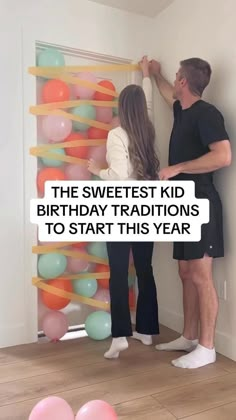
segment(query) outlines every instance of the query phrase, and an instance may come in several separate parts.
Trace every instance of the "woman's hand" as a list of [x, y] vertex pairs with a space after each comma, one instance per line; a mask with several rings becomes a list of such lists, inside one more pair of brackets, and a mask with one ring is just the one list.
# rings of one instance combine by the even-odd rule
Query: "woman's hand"
[[102, 168], [97, 165], [95, 161], [92, 159], [91, 158], [88, 162], [88, 168], [89, 172], [91, 172], [93, 174], [98, 176]]
[[144, 56], [140, 62], [139, 63], [140, 66], [142, 71], [143, 77], [149, 77], [149, 62], [147, 56]]

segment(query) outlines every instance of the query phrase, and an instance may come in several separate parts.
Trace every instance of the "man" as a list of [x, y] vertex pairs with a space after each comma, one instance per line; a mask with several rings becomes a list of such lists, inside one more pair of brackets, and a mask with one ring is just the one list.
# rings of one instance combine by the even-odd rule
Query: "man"
[[[211, 67], [207, 62], [199, 58], [192, 58], [181, 61], [174, 85], [169, 84], [161, 74], [160, 63], [154, 60], [149, 63], [151, 74], [153, 75], [160, 93], [169, 105], [173, 107], [174, 121], [169, 147], [169, 166], [160, 171], [160, 180], [195, 180], [195, 194], [197, 198], [208, 198], [210, 203], [210, 222], [202, 227], [202, 234], [200, 242], [174, 243], [173, 258], [178, 260], [179, 272], [183, 287], [184, 326], [183, 333], [177, 340], [155, 346], [159, 350], [182, 350], [189, 353], [171, 362], [174, 366], [182, 368], [198, 368], [215, 362], [216, 356], [214, 345], [214, 339], [218, 308], [218, 298], [214, 286], [212, 274], [212, 266], [213, 258], [224, 257], [222, 209], [220, 198], [213, 183], [213, 171], [231, 165], [231, 149], [228, 135], [225, 129], [223, 117], [217, 108], [201, 99], [204, 90], [209, 83], [211, 75]], [[198, 326], [200, 322], [200, 335], [198, 335]]]

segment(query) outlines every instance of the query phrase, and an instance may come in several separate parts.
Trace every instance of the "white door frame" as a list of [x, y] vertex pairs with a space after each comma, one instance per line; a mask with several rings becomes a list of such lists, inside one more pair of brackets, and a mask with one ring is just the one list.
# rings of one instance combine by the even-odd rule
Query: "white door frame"
[[[28, 68], [36, 65], [35, 62], [36, 45], [39, 44], [54, 46], [71, 55], [73, 52], [78, 55], [83, 52], [84, 56], [97, 56], [99, 60], [108, 63], [121, 64], [132, 63], [133, 60], [128, 57], [122, 58], [101, 54], [97, 51], [78, 50], [75, 45], [67, 46], [63, 44], [58, 44], [58, 33], [54, 33], [51, 28], [45, 28], [44, 35], [42, 38], [42, 30], [37, 31], [37, 27], [33, 27], [30, 25], [22, 30], [22, 54], [23, 90], [22, 94], [23, 102], [23, 136], [24, 158], [24, 201], [25, 205], [24, 214], [24, 225], [25, 229], [24, 244], [25, 290], [25, 330], [26, 332], [24, 342], [27, 343], [36, 342], [38, 339], [38, 311], [37, 288], [31, 284], [32, 277], [37, 275], [37, 255], [32, 254], [32, 246], [37, 243], [37, 226], [30, 223], [30, 199], [37, 197], [36, 179], [37, 167], [37, 159], [29, 154], [29, 148], [37, 145], [37, 118], [29, 113], [29, 107], [36, 104], [36, 78], [28, 73]], [[136, 73], [131, 73], [130, 83], [136, 83], [138, 79]]]

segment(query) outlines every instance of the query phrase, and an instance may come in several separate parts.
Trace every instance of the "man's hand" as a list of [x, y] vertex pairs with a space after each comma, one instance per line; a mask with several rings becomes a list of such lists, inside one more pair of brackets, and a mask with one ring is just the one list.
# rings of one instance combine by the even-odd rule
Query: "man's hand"
[[155, 60], [151, 60], [149, 63], [149, 70], [151, 74], [151, 75], [156, 76], [154, 75], [160, 74], [161, 70], [161, 66], [159, 62]]
[[147, 56], [144, 56], [140, 62], [139, 63], [140, 66], [142, 71], [143, 77], [149, 77], [149, 64]]
[[164, 168], [159, 172], [159, 176], [160, 180], [167, 180], [176, 176], [181, 172], [180, 169], [181, 168], [177, 165], [172, 165], [174, 166], [169, 166], [165, 168]]

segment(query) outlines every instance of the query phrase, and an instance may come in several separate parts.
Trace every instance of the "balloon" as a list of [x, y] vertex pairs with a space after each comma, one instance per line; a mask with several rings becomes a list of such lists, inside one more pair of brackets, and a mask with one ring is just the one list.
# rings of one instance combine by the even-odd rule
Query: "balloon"
[[93, 297], [97, 290], [97, 281], [94, 279], [80, 279], [78, 280], [74, 280], [73, 283], [73, 289], [76, 294], [86, 297], [90, 298]]
[[[96, 293], [93, 297], [93, 299], [103, 302], [107, 304], [110, 304], [110, 294], [109, 290], [105, 289], [98, 289]], [[109, 310], [110, 309], [106, 310], [109, 311]]]
[[101, 242], [93, 242], [95, 243], [90, 243], [87, 249], [88, 249], [88, 253], [97, 257], [104, 259], [108, 259], [106, 244], [107, 243]]
[[73, 244], [72, 247], [78, 249], [82, 249], [86, 247], [88, 243], [89, 242], [77, 242]]
[[42, 89], [42, 102], [45, 103], [59, 102], [68, 101], [70, 97], [70, 91], [68, 85], [64, 82], [60, 80], [54, 79], [47, 81], [44, 85]]
[[[41, 292], [41, 298], [44, 305], [50, 309], [55, 310], [59, 310], [64, 308], [69, 304], [71, 300], [67, 298], [61, 297], [43, 290]], [[58, 278], [47, 281], [47, 285], [72, 293], [73, 291], [71, 281]]]
[[106, 168], [107, 166], [106, 155], [107, 151], [106, 149], [106, 145], [102, 145], [100, 146], [91, 146], [90, 150], [89, 151], [89, 159], [94, 159], [102, 168]]
[[51, 419], [60, 420], [74, 420], [74, 415], [73, 411], [69, 405], [64, 399], [54, 396], [49, 397], [45, 398], [35, 405], [31, 412], [28, 420], [53, 420]]
[[65, 61], [64, 57], [57, 49], [53, 48], [48, 48], [40, 52], [40, 53], [37, 58], [37, 65], [43, 67], [56, 67], [65, 66]]
[[61, 169], [53, 168], [47, 167], [49, 168], [44, 168], [39, 171], [37, 175], [37, 184], [38, 192], [42, 194], [44, 194], [45, 184], [46, 181], [59, 180], [61, 181], [66, 180], [66, 176], [62, 170]]
[[[94, 98], [95, 100], [104, 101], [113, 101], [114, 96], [107, 94], [96, 91], [95, 96], [94, 94]], [[115, 92], [116, 90], [114, 85], [111, 81], [107, 80], [103, 80], [97, 84], [105, 88], [106, 88]]]
[[128, 279], [128, 283], [129, 287], [132, 287], [135, 283], [136, 276], [133, 274], [129, 274]]
[[95, 340], [103, 340], [107, 338], [111, 335], [111, 315], [108, 313], [104, 311], [95, 311], [88, 316], [85, 323], [85, 329], [89, 337]]
[[118, 420], [117, 414], [116, 413], [112, 406], [105, 402], [106, 401], [96, 400], [92, 400], [87, 403], [83, 406], [81, 408], [78, 412], [75, 419], [76, 420]]
[[93, 175], [92, 176], [92, 180], [99, 181], [103, 180], [98, 176], [94, 175]]
[[90, 180], [91, 178], [91, 174], [88, 170], [87, 167], [81, 165], [75, 164], [68, 164], [65, 168], [65, 174], [67, 179], [70, 180]]
[[57, 311], [53, 311], [48, 313], [44, 316], [42, 323], [43, 330], [45, 335], [50, 339], [54, 341], [58, 341], [67, 333], [68, 329], [68, 323], [66, 317], [62, 312]]
[[42, 122], [42, 131], [44, 136], [53, 143], [61, 142], [67, 137], [68, 137], [71, 132], [72, 128], [72, 121], [66, 118], [59, 116], [52, 115], [48, 115], [43, 117]]
[[[58, 160], [54, 159], [46, 158], [41, 158], [43, 164], [48, 167], [58, 167], [62, 165], [63, 165], [63, 161]], [[50, 152], [54, 154], [65, 155], [65, 153], [64, 149], [52, 149], [48, 152]]]
[[99, 121], [105, 123], [110, 123], [113, 117], [113, 113], [112, 108], [108, 107], [96, 107], [96, 117], [97, 121]]
[[[113, 116], [118, 116], [119, 111], [118, 113], [118, 107], [114, 107], [113, 110]], [[113, 100], [115, 102], [117, 102], [118, 100], [115, 96]]]
[[[78, 273], [87, 271], [89, 265], [88, 261], [78, 258], [68, 257], [67, 271], [70, 272], [77, 274]], [[84, 254], [88, 254], [87, 253], [85, 250], [81, 249], [80, 252]]]
[[[108, 265], [98, 264], [96, 267], [96, 272], [100, 273], [109, 272], [110, 270], [109, 266]], [[100, 279], [97, 280], [99, 286], [105, 289], [109, 289], [109, 276], [108, 278]]]
[[[94, 106], [85, 104], [84, 105], [80, 105], [72, 109], [72, 114], [76, 116], [78, 116], [89, 119], [94, 120], [95, 120], [96, 116], [96, 111]], [[86, 130], [91, 126], [88, 124], [77, 121], [73, 121], [73, 129], [78, 131], [82, 131]]]
[[130, 308], [135, 308], [136, 301], [135, 294], [133, 289], [130, 289], [129, 292], [129, 304]]
[[[76, 147], [67, 147], [65, 148], [66, 154], [70, 156], [75, 157], [82, 159], [86, 158], [89, 150], [87, 146], [81, 146]], [[65, 142], [70, 142], [74, 140], [84, 140], [86, 139], [84, 135], [80, 133], [71, 133], [65, 140]]]
[[63, 255], [56, 253], [50, 253], [48, 254], [40, 255], [38, 261], [38, 271], [40, 276], [46, 279], [52, 279], [56, 277], [58, 277], [66, 270], [67, 262], [67, 258]]
[[107, 138], [109, 131], [94, 127], [90, 127], [88, 131], [88, 138], [91, 139], [107, 139]]
[[120, 125], [120, 121], [118, 116], [117, 116], [113, 118], [111, 122], [111, 125], [113, 129], [119, 127]]
[[[95, 89], [92, 89], [90, 88], [77, 85], [74, 88], [74, 90], [75, 96], [81, 99], [93, 99], [93, 97], [95, 93]], [[82, 80], [88, 81], [93, 83], [97, 84], [97, 79], [94, 75], [94, 74], [86, 72], [82, 72], [75, 75], [77, 77]]]

